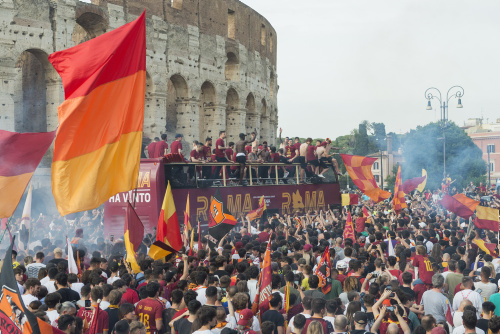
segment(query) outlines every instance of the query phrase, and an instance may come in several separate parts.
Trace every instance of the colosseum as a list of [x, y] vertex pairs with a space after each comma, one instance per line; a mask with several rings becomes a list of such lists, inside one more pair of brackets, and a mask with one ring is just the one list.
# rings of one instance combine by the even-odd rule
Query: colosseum
[[[277, 85], [276, 61], [277, 35], [271, 24], [261, 15], [238, 0], [93, 0], [89, 3], [72, 0], [1, 0], [0, 5], [0, 74], [2, 88], [0, 92], [0, 129], [19, 132], [37, 132], [52, 131], [58, 126], [57, 107], [64, 99], [64, 91], [59, 76], [48, 61], [48, 54], [71, 47], [107, 32], [135, 19], [146, 9], [147, 19], [147, 69], [144, 132], [145, 143], [162, 133], [167, 133], [171, 142], [175, 133], [182, 133], [186, 142], [218, 136], [220, 130], [226, 129], [229, 141], [235, 141], [240, 132], [250, 133], [256, 128], [261, 141], [275, 142], [277, 123]], [[43, 163], [48, 167], [50, 160], [50, 151]]]

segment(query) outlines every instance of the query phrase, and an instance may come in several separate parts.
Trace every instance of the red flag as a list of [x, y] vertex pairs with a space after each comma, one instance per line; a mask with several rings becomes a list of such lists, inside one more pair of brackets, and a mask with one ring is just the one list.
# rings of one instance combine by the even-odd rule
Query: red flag
[[1, 223], [1, 229], [2, 231], [6, 229], [7, 226], [8, 218], [2, 218]]
[[267, 209], [264, 198], [264, 196], [262, 196], [259, 200], [259, 204], [258, 208], [249, 212], [249, 213], [245, 216], [251, 220], [257, 219], [261, 217], [266, 209]]
[[323, 293], [326, 294], [331, 291], [331, 284], [328, 284], [328, 279], [330, 278], [331, 264], [329, 249], [329, 246], [327, 246], [317, 266], [315, 273], [319, 279], [319, 287], [321, 287]]
[[471, 199], [462, 194], [458, 194], [453, 196], [453, 197], [447, 194], [445, 194], [440, 203], [445, 209], [452, 212], [461, 217], [465, 219], [469, 219], [473, 215], [476, 208], [479, 204], [479, 202]]
[[191, 230], [192, 228], [189, 220], [190, 216], [190, 212], [189, 197], [189, 193], [188, 193], [186, 206], [186, 210], [184, 214], [184, 225], [186, 229], [187, 227], [187, 231]]
[[355, 223], [356, 225], [356, 232], [359, 233], [363, 232], [365, 229], [365, 223], [367, 219], [366, 217], [360, 217], [358, 218], [357, 218]]
[[365, 206], [363, 206], [363, 217], [367, 218], [369, 215], [369, 214]]
[[372, 164], [378, 159], [359, 156], [341, 154], [341, 156], [347, 171], [353, 182], [360, 190], [364, 194], [369, 197], [375, 202], [377, 203], [390, 197], [390, 193], [379, 188], [371, 171]]
[[422, 183], [425, 181], [426, 181], [427, 176], [421, 176], [423, 177], [418, 177], [410, 179], [405, 180], [402, 186], [402, 188], [405, 194], [408, 194], [415, 189]]
[[252, 310], [254, 314], [258, 314], [257, 313], [261, 307], [264, 307], [269, 304], [270, 297], [272, 294], [272, 281], [271, 258], [271, 236], [270, 236], [266, 251], [264, 257], [260, 280], [260, 285], [259, 290], [256, 296], [256, 299], [252, 306]]
[[351, 216], [351, 214], [349, 211], [347, 218], [344, 231], [343, 238], [345, 240], [348, 238], [352, 239], [354, 241], [356, 240], [355, 235], [353, 224]]
[[475, 226], [480, 229], [485, 229], [498, 232], [499, 230], [499, 210], [497, 209], [481, 206], [476, 206], [476, 213]]
[[407, 207], [405, 200], [405, 194], [402, 188], [401, 168], [401, 164], [399, 166], [395, 183], [393, 202], [393, 207], [397, 214], [404, 208], [408, 208]]

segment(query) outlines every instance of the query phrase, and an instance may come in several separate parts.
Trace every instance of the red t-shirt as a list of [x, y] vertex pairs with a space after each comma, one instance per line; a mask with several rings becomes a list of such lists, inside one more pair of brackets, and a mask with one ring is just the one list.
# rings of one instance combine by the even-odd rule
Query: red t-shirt
[[285, 148], [285, 156], [289, 158], [293, 158], [295, 155], [295, 150], [293, 144], [292, 146], [288, 146], [288, 144]]
[[[186, 312], [187, 311], [187, 307], [185, 308], [184, 308], [176, 312], [172, 318], [173, 319], [174, 319], [180, 316]], [[183, 316], [186, 317], [188, 316]]]
[[[98, 311], [97, 320], [97, 333], [102, 333], [109, 330], [109, 318], [108, 313], [104, 311], [99, 309]], [[78, 317], [85, 321], [86, 320], [89, 325], [89, 329], [92, 325], [92, 318], [94, 310], [90, 309], [82, 308], [80, 308], [77, 314], [77, 318]], [[90, 332], [88, 331], [87, 331], [83, 333], [85, 334]]]
[[434, 273], [431, 262], [429, 260], [426, 255], [425, 257], [421, 255], [416, 255], [413, 261], [413, 265], [414, 267], [418, 267], [418, 274], [420, 279], [426, 284], [432, 284], [432, 277]]
[[207, 146], [203, 146], [203, 153], [205, 158], [209, 161], [211, 160], [211, 147]]
[[252, 147], [251, 145], [247, 145], [246, 147], [245, 145], [245, 149], [248, 155], [249, 154], [252, 152]]
[[155, 153], [157, 142], [153, 142], [149, 144], [147, 148], [148, 153], [148, 157], [150, 158], [154, 158], [155, 157]]
[[215, 155], [217, 158], [221, 158], [225, 157], [225, 153], [224, 150], [220, 149], [220, 147], [224, 147], [225, 145], [224, 140], [220, 138], [219, 137], [216, 141], [215, 146]]
[[268, 242], [269, 240], [270, 234], [264, 231], [260, 233], [259, 233], [258, 237], [259, 243], [261, 243]]
[[278, 153], [271, 153], [271, 161], [277, 163], [281, 162], [280, 161], [280, 154]]
[[205, 157], [203, 151], [199, 152], [196, 150], [192, 150], [190, 154], [190, 157], [197, 159], [203, 159]]
[[139, 300], [139, 298], [137, 293], [135, 290], [128, 288], [126, 292], [123, 295], [121, 301], [122, 303], [125, 302], [133, 304], [137, 303]]
[[315, 150], [316, 150], [316, 146], [313, 146], [311, 145], [307, 147], [307, 161], [310, 161], [317, 160], [317, 158], [314, 154]]
[[157, 319], [162, 319], [162, 315], [163, 305], [156, 299], [147, 298], [140, 301], [137, 305], [135, 310], [135, 314], [139, 317], [140, 321], [146, 326], [146, 333], [157, 333], [156, 322]]
[[300, 148], [301, 144], [299, 141], [297, 144], [296, 142], [293, 146], [294, 151], [297, 151], [300, 156]]
[[157, 143], [155, 147], [155, 153], [154, 158], [163, 157], [165, 154], [166, 151], [168, 154], [168, 145], [165, 141], [161, 141]]
[[173, 143], [172, 141], [171, 148], [171, 153], [179, 153], [179, 149], [182, 150], [182, 143], [179, 141], [174, 141]]
[[232, 150], [234, 149], [229, 148], [225, 150], [226, 156], [229, 161], [231, 161], [233, 156], [234, 151]]

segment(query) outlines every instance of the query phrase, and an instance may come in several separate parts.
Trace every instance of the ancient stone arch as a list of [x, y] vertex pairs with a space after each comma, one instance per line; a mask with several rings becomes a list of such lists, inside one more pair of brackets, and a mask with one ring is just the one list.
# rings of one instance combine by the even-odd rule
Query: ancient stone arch
[[257, 133], [259, 133], [260, 123], [260, 117], [256, 112], [256, 107], [255, 98], [253, 93], [249, 93], [247, 96], [246, 103], [246, 108], [245, 127], [246, 133], [249, 134], [257, 130]]
[[227, 104], [226, 113], [226, 133], [228, 142], [236, 142], [239, 138], [238, 136], [240, 132], [244, 132], [244, 112], [240, 108], [240, 99], [238, 93], [233, 87], [228, 89], [226, 97], [226, 106]]
[[234, 52], [228, 52], [227, 55], [227, 60], [225, 64], [225, 77], [226, 81], [234, 81], [238, 82], [239, 80], [239, 67], [240, 67], [238, 58], [237, 57]]
[[88, 4], [78, 7], [75, 13], [75, 27], [73, 31], [72, 39], [75, 44], [79, 44], [101, 35], [107, 31], [109, 24], [109, 19], [105, 12], [98, 6]]
[[[220, 118], [219, 120], [214, 119], [218, 116], [216, 112], [217, 95], [215, 87], [213, 83], [209, 81], [205, 81], [202, 85], [200, 94], [199, 103], [199, 136], [200, 141], [204, 141], [208, 137], [214, 138], [218, 136], [218, 132], [216, 126], [215, 128], [216, 121], [220, 122]], [[224, 118], [224, 125], [225, 123], [225, 116]], [[225, 109], [224, 112], [225, 115]]]
[[40, 49], [28, 49], [21, 53], [17, 59], [15, 66], [19, 69], [19, 75], [16, 81], [15, 121], [15, 131], [24, 132], [42, 132], [54, 130], [58, 124], [57, 110], [60, 100], [61, 81], [57, 73], [48, 60], [48, 54], [44, 51]]
[[266, 101], [264, 98], [261, 100], [260, 121], [260, 128], [259, 137], [261, 142], [266, 141], [269, 143], [270, 138], [269, 137], [269, 119], [267, 105]]
[[[165, 129], [169, 138], [173, 139], [176, 132], [182, 132], [183, 129], [178, 126], [179, 122], [181, 124], [191, 121], [183, 117], [185, 112], [186, 107], [189, 103], [189, 88], [187, 82], [183, 76], [179, 74], [173, 74], [167, 82], [167, 105], [165, 119]], [[181, 117], [181, 122], [178, 121]]]

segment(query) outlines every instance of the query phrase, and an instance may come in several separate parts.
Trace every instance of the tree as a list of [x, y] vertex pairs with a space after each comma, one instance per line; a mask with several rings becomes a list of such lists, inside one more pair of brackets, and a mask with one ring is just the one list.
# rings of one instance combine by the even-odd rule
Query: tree
[[[443, 131], [438, 123], [431, 123], [425, 126], [420, 126], [410, 132], [406, 137], [403, 146], [403, 155], [405, 163], [402, 167], [402, 174], [403, 180], [409, 178], [421, 176], [421, 170], [426, 168], [428, 176], [427, 184], [426, 188], [431, 189], [439, 188], [443, 179]], [[446, 173], [450, 175], [451, 179], [457, 181], [453, 184], [460, 192], [471, 181], [477, 182], [485, 180], [486, 164], [482, 158], [482, 151], [475, 145], [467, 134], [461, 129], [451, 122], [444, 131], [446, 150]]]
[[397, 164], [393, 166], [391, 175], [388, 175], [386, 178], [384, 186], [384, 189], [388, 189], [392, 191], [390, 192], [393, 192], [397, 175], [399, 167], [399, 163], [397, 163]]

